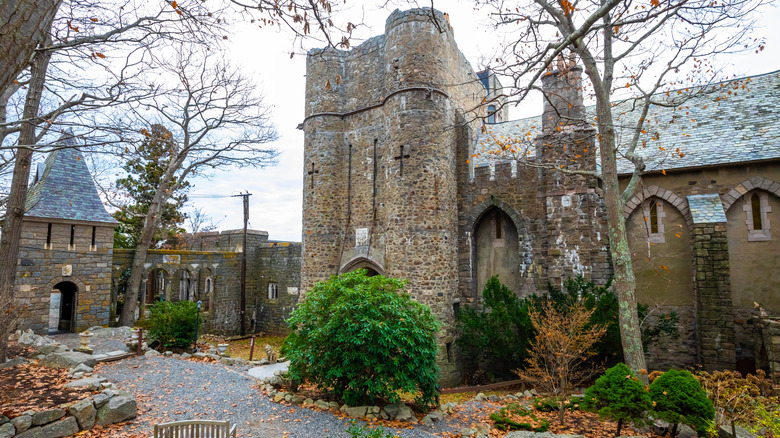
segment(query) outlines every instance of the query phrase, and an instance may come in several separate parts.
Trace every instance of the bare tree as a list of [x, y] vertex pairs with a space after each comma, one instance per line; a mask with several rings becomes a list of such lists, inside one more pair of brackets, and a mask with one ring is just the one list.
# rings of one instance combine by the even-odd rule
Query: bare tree
[[[576, 61], [582, 64], [595, 105], [595, 113], [593, 119], [568, 121], [594, 126], [601, 160], [600, 172], [608, 221], [608, 230], [615, 280], [614, 285], [619, 298], [619, 316], [625, 361], [635, 372], [645, 368], [635, 293], [635, 280], [622, 210], [623, 204], [635, 191], [645, 170], [645, 163], [637, 148], [653, 138], [648, 116], [654, 106], [681, 108], [693, 96], [712, 91], [707, 85], [722, 79], [721, 69], [716, 68], [714, 57], [719, 54], [748, 50], [760, 50], [763, 44], [750, 37], [753, 13], [765, 0], [727, 0], [720, 2], [705, 0], [651, 0], [644, 2], [629, 0], [533, 0], [515, 1], [477, 0], [478, 5], [492, 8], [496, 29], [508, 31], [505, 52], [490, 66], [493, 72], [513, 78], [515, 88], [506, 103], [522, 101], [532, 90], [540, 90], [539, 80], [553, 68], [563, 75]], [[617, 160], [620, 156], [633, 164], [633, 173], [624, 191], [618, 185]], [[617, 108], [617, 98], [627, 99]], [[624, 111], [632, 112], [632, 117], [623, 116]]]
[[140, 132], [144, 135], [150, 135], [145, 127], [161, 123], [173, 133], [173, 159], [169, 162], [154, 197], [149, 206], [139, 244], [135, 251], [121, 320], [124, 325], [133, 324], [146, 259], [154, 230], [159, 219], [160, 209], [173, 189], [172, 184], [181, 184], [194, 174], [222, 167], [261, 167], [275, 163], [276, 151], [262, 146], [276, 139], [276, 133], [269, 121], [267, 109], [260, 98], [256, 97], [254, 84], [236, 71], [216, 54], [210, 51], [181, 47], [172, 62], [163, 63], [162, 70], [169, 76], [160, 78], [166, 81], [158, 87], [162, 90], [158, 98], [135, 106], [132, 120], [124, 122], [120, 129], [124, 132]]

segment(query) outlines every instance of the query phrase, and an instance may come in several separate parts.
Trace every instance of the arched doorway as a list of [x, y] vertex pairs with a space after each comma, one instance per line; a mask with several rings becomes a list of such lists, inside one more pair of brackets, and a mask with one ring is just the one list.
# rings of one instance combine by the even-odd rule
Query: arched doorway
[[61, 331], [74, 332], [76, 325], [76, 311], [78, 288], [74, 283], [68, 281], [64, 281], [56, 284], [52, 289], [50, 305], [49, 326], [49, 332]]
[[371, 277], [378, 275], [385, 275], [384, 269], [375, 261], [365, 257], [357, 257], [344, 265], [340, 271], [341, 273], [345, 273], [354, 271], [358, 269], [362, 269], [366, 270], [367, 276]]
[[474, 271], [473, 276], [477, 281], [477, 296], [481, 296], [482, 291], [488, 279], [495, 275], [499, 276], [500, 281], [515, 293], [520, 293], [522, 284], [521, 260], [519, 250], [519, 239], [517, 226], [508, 214], [498, 207], [491, 207], [484, 212], [476, 223], [473, 234], [473, 242], [476, 262], [473, 266]]

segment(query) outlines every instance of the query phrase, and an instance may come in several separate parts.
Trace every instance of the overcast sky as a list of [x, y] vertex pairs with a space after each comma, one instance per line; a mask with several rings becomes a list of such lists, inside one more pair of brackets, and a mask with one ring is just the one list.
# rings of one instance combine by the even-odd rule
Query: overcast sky
[[[241, 65], [246, 73], [255, 77], [261, 94], [272, 109], [273, 119], [279, 134], [279, 139], [274, 145], [281, 153], [278, 166], [261, 169], [242, 169], [216, 173], [210, 180], [196, 179], [190, 193], [189, 208], [202, 208], [210, 215], [220, 230], [242, 228], [242, 201], [229, 195], [250, 191], [250, 228], [268, 231], [270, 240], [300, 241], [302, 224], [303, 144], [303, 132], [295, 128], [304, 119], [305, 56], [299, 53], [291, 59], [291, 38], [289, 34], [272, 29], [251, 28], [247, 26], [231, 38], [231, 52], [234, 63]], [[474, 2], [450, 0], [435, 2], [437, 9], [449, 13], [458, 47], [478, 70], [481, 60], [495, 54], [498, 44], [489, 27], [485, 11], [474, 10]], [[777, 8], [768, 8], [759, 16], [762, 21], [758, 36], [766, 37], [767, 48], [761, 55], [732, 57], [728, 60], [730, 73], [745, 76], [780, 70], [780, 13]], [[354, 5], [347, 12], [351, 21], [366, 24], [357, 30], [355, 43], [383, 33], [385, 20], [394, 8], [383, 9], [361, 5], [371, 3], [354, 0], [348, 0], [347, 5]], [[541, 114], [541, 102], [536, 99], [526, 103], [520, 108], [510, 108], [510, 118], [521, 118]]]

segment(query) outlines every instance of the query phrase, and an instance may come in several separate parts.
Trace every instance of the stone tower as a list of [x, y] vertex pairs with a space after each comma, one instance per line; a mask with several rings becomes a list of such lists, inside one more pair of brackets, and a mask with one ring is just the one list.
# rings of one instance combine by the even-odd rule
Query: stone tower
[[307, 71], [304, 164], [302, 291], [334, 274], [365, 268], [371, 272], [409, 280], [408, 289], [416, 300], [428, 305], [447, 326], [441, 333], [440, 365], [444, 382], [455, 381], [458, 375], [452, 355], [451, 304], [457, 291], [457, 201], [456, 154], [458, 141], [465, 141], [463, 124], [477, 126], [481, 123], [476, 110], [485, 94], [483, 86], [455, 44], [453, 30], [440, 12], [427, 9], [393, 12], [386, 21], [385, 34], [371, 39], [350, 51], [313, 50], [307, 56]]
[[20, 315], [19, 328], [29, 328], [42, 335], [52, 331], [81, 331], [96, 325], [105, 325], [109, 323], [113, 245], [113, 229], [117, 223], [106, 211], [99, 197], [86, 164], [72, 137], [66, 135], [58, 143], [66, 147], [51, 152], [37, 174], [35, 183], [31, 186], [26, 203], [26, 211], [23, 223], [16, 283], [15, 300]]

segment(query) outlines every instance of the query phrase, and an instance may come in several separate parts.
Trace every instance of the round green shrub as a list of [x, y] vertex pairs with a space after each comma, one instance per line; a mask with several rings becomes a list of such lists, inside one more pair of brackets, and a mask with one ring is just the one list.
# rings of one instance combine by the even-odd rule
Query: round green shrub
[[669, 370], [654, 380], [650, 386], [650, 395], [654, 405], [654, 413], [657, 418], [674, 424], [683, 423], [688, 425], [695, 429], [700, 436], [704, 436], [708, 428], [714, 419], [715, 411], [712, 401], [708, 399], [706, 394], [698, 381], [689, 371]]
[[438, 349], [435, 336], [440, 325], [427, 306], [414, 301], [402, 289], [406, 282], [381, 276], [368, 277], [363, 269], [316, 283], [287, 321], [292, 332], [285, 341], [281, 353], [290, 360], [288, 376], [292, 380], [309, 382], [324, 390], [330, 391], [349, 405], [373, 404], [378, 398], [392, 402], [399, 401], [399, 392], [416, 393], [418, 404], [427, 405], [435, 399], [438, 374], [436, 359]]
[[171, 302], [167, 301], [158, 301], [150, 309], [144, 325], [148, 328], [148, 334], [151, 339], [159, 341], [164, 348], [188, 348], [196, 342], [196, 330], [198, 323], [197, 304], [190, 301]]
[[652, 409], [651, 397], [643, 384], [634, 374], [629, 367], [622, 363], [619, 363], [613, 367], [606, 370], [605, 374], [598, 378], [594, 384], [586, 390], [582, 406], [585, 410], [597, 412], [602, 419], [610, 419], [618, 422], [616, 436], [619, 436], [624, 423], [641, 424], [644, 412]]

